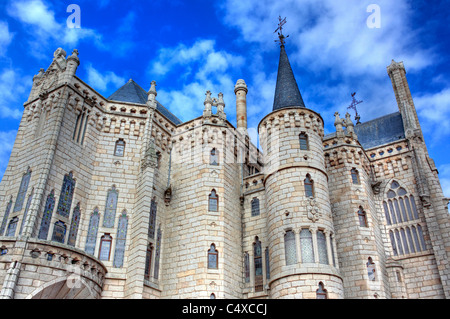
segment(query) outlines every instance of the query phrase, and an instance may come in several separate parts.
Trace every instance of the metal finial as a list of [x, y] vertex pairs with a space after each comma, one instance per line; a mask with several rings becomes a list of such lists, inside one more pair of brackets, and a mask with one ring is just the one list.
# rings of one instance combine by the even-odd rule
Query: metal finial
[[285, 36], [282, 34], [282, 30], [285, 23], [286, 25], [286, 16], [283, 20], [280, 15], [279, 18], [279, 22], [278, 27], [274, 32], [274, 33], [278, 32], [279, 40], [275, 40], [275, 42], [279, 42], [280, 44], [280, 46], [284, 46], [285, 42], [285, 39], [289, 37], [289, 35]]
[[352, 98], [352, 102], [348, 108], [346, 109], [353, 109], [355, 112], [355, 116], [356, 124], [361, 124], [360, 121], [360, 117], [357, 111], [357, 110], [356, 106], [361, 103], [363, 103], [363, 101], [357, 101], [355, 97], [356, 93], [357, 92], [355, 92], [351, 94]]

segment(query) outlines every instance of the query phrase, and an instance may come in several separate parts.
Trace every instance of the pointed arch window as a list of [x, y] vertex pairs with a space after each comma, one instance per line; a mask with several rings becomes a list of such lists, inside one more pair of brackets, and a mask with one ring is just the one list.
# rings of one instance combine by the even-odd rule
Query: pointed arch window
[[292, 230], [290, 230], [285, 233], [284, 239], [285, 247], [285, 253], [286, 265], [290, 265], [298, 263], [297, 262], [297, 255], [296, 251], [295, 234]]
[[354, 168], [352, 168], [351, 171], [352, 183], [355, 184], [360, 184], [359, 174], [358, 170], [357, 170]]
[[210, 299], [216, 299], [216, 297], [214, 293], [213, 292], [210, 296]]
[[320, 282], [316, 291], [316, 299], [328, 299], [327, 292], [328, 291], [324, 288], [324, 284], [321, 282]]
[[127, 233], [128, 219], [126, 211], [125, 212], [124, 210], [119, 218], [118, 226], [118, 230], [116, 238], [115, 253], [114, 255], [113, 266], [117, 268], [121, 268], [123, 266], [125, 253], [126, 239]]
[[270, 261], [269, 257], [270, 259], [269, 252], [269, 247], [266, 247], [265, 252], [265, 257], [266, 273], [266, 279], [270, 279]]
[[216, 248], [215, 244], [211, 244], [210, 248], [208, 251], [208, 268], [211, 269], [217, 269], [218, 267], [218, 252], [216, 249]]
[[146, 280], [150, 280], [151, 270], [152, 259], [153, 251], [153, 245], [151, 244], [149, 244], [147, 248], [146, 254], [145, 265], [144, 277]]
[[18, 217], [13, 217], [10, 221], [8, 225], [7, 231], [6, 232], [6, 236], [12, 237], [15, 236], [16, 231], [18, 222]]
[[116, 156], [123, 157], [124, 155], [126, 143], [125, 142], [123, 139], [120, 139], [116, 141], [115, 145], [114, 156]]
[[251, 202], [251, 216], [256, 216], [260, 215], [260, 203], [259, 199], [255, 197]]
[[359, 222], [359, 226], [362, 227], [368, 227], [367, 219], [367, 215], [363, 208], [360, 205], [358, 212], [357, 211]]
[[52, 237], [52, 241], [54, 241], [60, 243], [64, 243], [66, 231], [66, 227], [65, 223], [61, 221], [57, 221], [54, 225]]
[[77, 235], [80, 221], [80, 213], [81, 215], [80, 206], [80, 201], [76, 206], [73, 211], [71, 224], [70, 225], [68, 240], [67, 244], [74, 247], [76, 242]]
[[42, 219], [38, 236], [39, 239], [47, 240], [48, 233], [49, 231], [50, 223], [55, 204], [55, 200], [54, 191], [53, 189], [50, 194], [47, 197], [47, 198]]
[[57, 209], [57, 214], [58, 214], [64, 217], [69, 217], [74, 191], [75, 186], [76, 182], [74, 178], [73, 179], [73, 174], [71, 171], [70, 173], [64, 176], [63, 184], [61, 190], [59, 201]]
[[308, 135], [306, 133], [302, 132], [299, 136], [300, 150], [309, 150], [309, 146]]
[[110, 253], [112, 244], [112, 238], [108, 232], [101, 237], [99, 253], [99, 259], [103, 261], [109, 261], [110, 257]]
[[31, 171], [29, 166], [27, 170], [27, 171], [23, 176], [21, 182], [16, 200], [14, 207], [13, 212], [17, 212], [22, 210], [23, 205], [30, 180], [31, 176]]
[[85, 248], [86, 253], [93, 255], [95, 254], [95, 249], [99, 224], [100, 216], [98, 207], [96, 207], [90, 218], [89, 226], [87, 236]]
[[212, 212], [217, 212], [218, 210], [218, 204], [219, 198], [215, 190], [213, 189], [210, 194], [209, 197], [209, 201], [208, 210]]
[[216, 148], [213, 148], [210, 153], [210, 165], [219, 165], [218, 152]]
[[309, 174], [307, 174], [305, 180], [304, 179], [305, 192], [305, 196], [308, 197], [314, 197], [314, 182]]
[[262, 259], [262, 255], [261, 242], [260, 242], [258, 237], [255, 237], [255, 242], [253, 243], [254, 253], [254, 259], [255, 281], [255, 290], [256, 292], [263, 291], [263, 274]]
[[390, 185], [390, 189], [386, 193], [383, 203], [384, 213], [392, 247], [392, 252], [394, 256], [399, 256], [418, 253], [427, 249], [419, 215], [413, 195], [408, 192], [408, 190], [397, 181], [393, 181]]
[[115, 218], [118, 200], [118, 192], [114, 184], [110, 190], [108, 190], [104, 217], [103, 224], [104, 227], [110, 228], [114, 227]]

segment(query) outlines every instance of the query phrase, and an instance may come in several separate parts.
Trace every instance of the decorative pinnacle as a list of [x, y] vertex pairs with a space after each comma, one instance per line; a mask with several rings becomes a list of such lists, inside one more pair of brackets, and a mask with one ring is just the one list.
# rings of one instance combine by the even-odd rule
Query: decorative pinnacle
[[280, 15], [279, 18], [279, 22], [278, 27], [274, 32], [274, 33], [278, 31], [279, 40], [275, 40], [275, 42], [279, 42], [280, 44], [280, 46], [284, 46], [285, 42], [285, 39], [289, 37], [289, 35], [285, 36], [282, 33], [282, 29], [284, 25], [285, 23], [286, 25], [286, 16], [283, 20]]

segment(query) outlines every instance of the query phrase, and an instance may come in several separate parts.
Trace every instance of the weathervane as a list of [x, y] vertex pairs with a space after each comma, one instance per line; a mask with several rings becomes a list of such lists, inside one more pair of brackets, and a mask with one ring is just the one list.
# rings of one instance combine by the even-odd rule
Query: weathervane
[[355, 115], [355, 120], [358, 122], [355, 124], [361, 124], [360, 121], [360, 117], [357, 111], [357, 110], [356, 106], [364, 101], [357, 101], [355, 97], [356, 93], [357, 92], [355, 92], [351, 94], [352, 98], [352, 103], [350, 105], [347, 109], [354, 109], [356, 114]]
[[289, 34], [288, 36], [284, 36], [282, 33], [282, 28], [286, 22], [286, 18], [282, 19], [280, 15], [279, 17], [279, 22], [278, 27], [274, 32], [274, 33], [278, 31], [279, 40], [275, 40], [275, 42], [279, 42], [281, 46], [284, 46], [285, 40], [285, 39], [289, 37]]

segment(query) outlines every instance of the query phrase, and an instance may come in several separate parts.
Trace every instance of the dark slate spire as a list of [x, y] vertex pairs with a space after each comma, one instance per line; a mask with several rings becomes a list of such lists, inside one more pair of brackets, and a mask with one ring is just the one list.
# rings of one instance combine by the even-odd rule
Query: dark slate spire
[[297, 107], [301, 108], [305, 107], [303, 100], [301, 95], [296, 81], [287, 55], [283, 43], [281, 46], [277, 80], [274, 99], [273, 111], [283, 108], [288, 107]]

